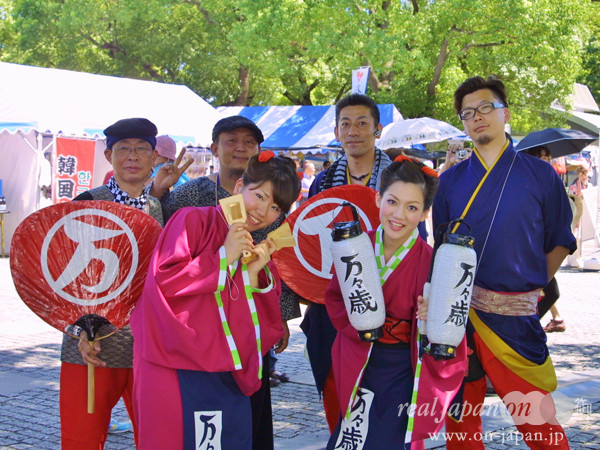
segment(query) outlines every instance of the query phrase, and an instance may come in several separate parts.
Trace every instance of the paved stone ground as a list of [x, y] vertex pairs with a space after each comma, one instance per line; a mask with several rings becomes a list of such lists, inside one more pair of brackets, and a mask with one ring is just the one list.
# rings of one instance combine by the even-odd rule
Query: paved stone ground
[[[59, 358], [61, 334], [37, 318], [16, 295], [9, 272], [7, 258], [0, 260], [0, 449], [58, 449], [60, 442], [58, 402]], [[572, 448], [600, 448], [600, 305], [600, 273], [563, 269], [557, 276], [561, 293], [558, 307], [567, 325], [567, 332], [548, 334], [548, 341], [559, 379], [559, 391], [579, 407], [566, 415], [568, 421], [564, 424]], [[313, 450], [324, 448], [328, 435], [327, 426], [304, 353], [304, 338], [296, 320], [289, 322], [292, 336], [289, 348], [280, 355], [277, 368], [291, 376], [291, 381], [272, 389], [275, 438], [276, 448], [284, 450], [302, 449]], [[497, 449], [508, 447], [527, 448], [523, 444], [514, 442], [515, 430], [513, 426], [495, 427], [486, 448]], [[120, 435], [109, 435], [106, 449], [133, 449], [132, 433], [125, 433]], [[113, 412], [118, 419], [126, 420], [126, 412], [120, 403]], [[434, 442], [427, 447], [437, 447]], [[543, 318], [544, 325], [549, 318]]]

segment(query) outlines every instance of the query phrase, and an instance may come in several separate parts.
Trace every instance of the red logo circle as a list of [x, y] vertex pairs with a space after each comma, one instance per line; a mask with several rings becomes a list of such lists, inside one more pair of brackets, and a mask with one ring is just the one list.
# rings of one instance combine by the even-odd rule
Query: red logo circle
[[339, 208], [343, 202], [350, 202], [356, 207], [363, 230], [367, 231], [376, 228], [379, 224], [379, 212], [375, 202], [376, 190], [360, 185], [346, 185], [328, 189], [311, 198], [286, 219], [290, 226], [297, 245], [292, 248], [284, 248], [274, 254], [273, 258], [282, 278], [289, 287], [304, 298], [317, 303], [323, 303], [325, 292], [331, 280], [333, 272], [333, 263], [330, 247], [332, 241], [331, 234], [333, 223], [354, 220], [349, 208]]
[[161, 230], [159, 223], [150, 216], [135, 208], [117, 203], [104, 201], [79, 201], [59, 204], [43, 209], [27, 217], [18, 227], [13, 236], [10, 258], [11, 271], [17, 291], [24, 302], [42, 319], [62, 332], [84, 315], [95, 314], [105, 318], [118, 329], [128, 323], [130, 311], [141, 294], [153, 249]]

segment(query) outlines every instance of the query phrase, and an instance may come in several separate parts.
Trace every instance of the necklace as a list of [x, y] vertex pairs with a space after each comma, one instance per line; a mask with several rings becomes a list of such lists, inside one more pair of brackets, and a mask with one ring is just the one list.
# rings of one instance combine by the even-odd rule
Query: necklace
[[349, 173], [350, 177], [353, 179], [357, 181], [361, 181], [366, 178], [366, 177], [370, 175], [371, 172], [368, 173], [357, 177]]
[[364, 184], [366, 185], [369, 179], [372, 172], [359, 176], [353, 176], [350, 172], [349, 167], [346, 167], [347, 176], [349, 177], [348, 182], [348, 184], [351, 184], [350, 178], [357, 181], [361, 182], [365, 180]]

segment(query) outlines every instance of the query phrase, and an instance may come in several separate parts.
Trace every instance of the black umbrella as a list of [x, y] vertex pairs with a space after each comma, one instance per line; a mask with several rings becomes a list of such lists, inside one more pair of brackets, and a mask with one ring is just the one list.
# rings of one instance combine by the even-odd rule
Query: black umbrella
[[530, 133], [516, 145], [517, 152], [540, 146], [544, 146], [548, 148], [554, 158], [580, 152], [584, 148], [592, 142], [598, 139], [598, 135], [594, 135], [589, 133], [571, 129], [559, 128], [549, 128]]

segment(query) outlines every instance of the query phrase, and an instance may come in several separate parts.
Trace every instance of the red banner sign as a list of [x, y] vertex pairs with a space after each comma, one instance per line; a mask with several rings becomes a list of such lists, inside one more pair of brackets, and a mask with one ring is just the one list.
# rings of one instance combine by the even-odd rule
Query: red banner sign
[[54, 203], [59, 203], [66, 202], [71, 200], [81, 193], [88, 190], [92, 187], [92, 179], [94, 168], [95, 148], [96, 142], [92, 140], [83, 140], [63, 138], [56, 138], [56, 157], [54, 165], [54, 178], [55, 182], [53, 198]]
[[332, 239], [331, 234], [334, 222], [353, 221], [349, 208], [338, 208], [345, 200], [356, 206], [363, 230], [367, 231], [376, 228], [379, 224], [379, 211], [375, 203], [375, 190], [359, 185], [347, 185], [328, 189], [311, 198], [289, 216], [286, 220], [290, 225], [297, 245], [291, 248], [284, 248], [273, 254], [273, 259], [277, 266], [282, 278], [289, 287], [304, 298], [317, 303], [323, 303], [325, 292], [332, 278], [333, 270], [333, 261], [330, 249]]
[[40, 318], [62, 332], [84, 315], [95, 314], [104, 317], [119, 329], [128, 322], [130, 312], [142, 292], [152, 252], [161, 230], [159, 223], [150, 216], [135, 208], [117, 203], [104, 201], [79, 201], [54, 205], [40, 210], [29, 216], [19, 225], [14, 234], [11, 245], [10, 264], [14, 283], [21, 298]]

